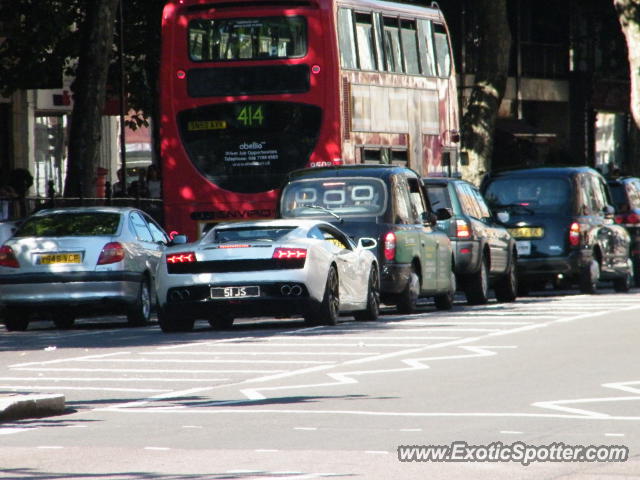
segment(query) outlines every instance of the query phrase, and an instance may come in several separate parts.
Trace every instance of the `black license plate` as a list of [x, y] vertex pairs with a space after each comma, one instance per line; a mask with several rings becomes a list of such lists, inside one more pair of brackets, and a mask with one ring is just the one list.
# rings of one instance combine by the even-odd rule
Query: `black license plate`
[[260, 288], [257, 286], [231, 286], [229, 287], [211, 287], [211, 298], [218, 298], [233, 299], [237, 298], [260, 297]]

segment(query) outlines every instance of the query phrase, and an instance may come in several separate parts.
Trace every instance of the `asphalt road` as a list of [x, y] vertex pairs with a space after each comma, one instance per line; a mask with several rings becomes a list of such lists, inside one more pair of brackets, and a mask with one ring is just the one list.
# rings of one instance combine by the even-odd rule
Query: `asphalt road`
[[[300, 320], [241, 320], [231, 331], [217, 332], [202, 322], [189, 334], [163, 334], [156, 324], [136, 329], [124, 327], [124, 319], [86, 319], [69, 331], [54, 330], [49, 323], [33, 324], [27, 332], [0, 332], [0, 392], [64, 393], [68, 411], [63, 415], [0, 424], [0, 478], [31, 479], [323, 479], [575, 479], [640, 478], [640, 291], [618, 295], [607, 289], [594, 297], [574, 294], [527, 297], [512, 303], [471, 307], [459, 302], [451, 312], [439, 312], [428, 304], [416, 315], [400, 316], [387, 311], [376, 323], [360, 323], [346, 317], [337, 327], [306, 327]], [[561, 442], [564, 446], [617, 445], [629, 447], [629, 459], [624, 462], [535, 462], [527, 467], [518, 462], [400, 462], [398, 446], [449, 445], [454, 441], [476, 446], [524, 444], [537, 447]]]

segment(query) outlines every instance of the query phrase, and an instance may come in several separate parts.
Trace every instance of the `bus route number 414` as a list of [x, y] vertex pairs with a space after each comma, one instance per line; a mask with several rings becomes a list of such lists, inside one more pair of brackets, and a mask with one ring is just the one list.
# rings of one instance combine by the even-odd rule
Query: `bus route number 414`
[[240, 110], [236, 118], [244, 127], [259, 127], [264, 125], [264, 119], [263, 105], [244, 105]]

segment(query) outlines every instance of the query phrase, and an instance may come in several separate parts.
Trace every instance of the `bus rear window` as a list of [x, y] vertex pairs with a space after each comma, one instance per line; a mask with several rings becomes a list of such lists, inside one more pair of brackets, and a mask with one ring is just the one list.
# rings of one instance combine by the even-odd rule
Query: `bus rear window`
[[233, 18], [196, 19], [189, 23], [188, 37], [189, 43], [189, 54], [192, 61], [203, 62], [274, 59], [298, 58], [306, 55], [307, 49], [307, 29], [304, 17], [296, 16], [286, 17]]

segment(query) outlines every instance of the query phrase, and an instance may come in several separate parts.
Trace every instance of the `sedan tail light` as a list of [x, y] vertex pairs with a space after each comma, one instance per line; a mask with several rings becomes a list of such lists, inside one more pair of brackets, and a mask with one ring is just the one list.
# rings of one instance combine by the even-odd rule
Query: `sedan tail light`
[[167, 254], [166, 259], [166, 264], [172, 264], [189, 263], [196, 262], [196, 257], [195, 252], [179, 252], [175, 253]]
[[573, 222], [570, 227], [569, 232], [569, 244], [574, 247], [579, 245], [580, 243], [580, 226], [577, 222]]
[[125, 257], [125, 252], [124, 248], [121, 243], [117, 242], [110, 242], [105, 245], [102, 250], [98, 259], [97, 264], [102, 265], [116, 263], [122, 261]]
[[2, 246], [0, 249], [0, 266], [12, 268], [19, 268], [19, 263], [16, 257], [12, 248], [8, 246]]
[[396, 251], [396, 235], [392, 232], [388, 232], [384, 238], [384, 255], [387, 260], [394, 260]]
[[307, 254], [307, 250], [303, 248], [299, 248], [277, 247], [274, 251], [272, 258], [277, 259], [301, 259], [306, 258]]

